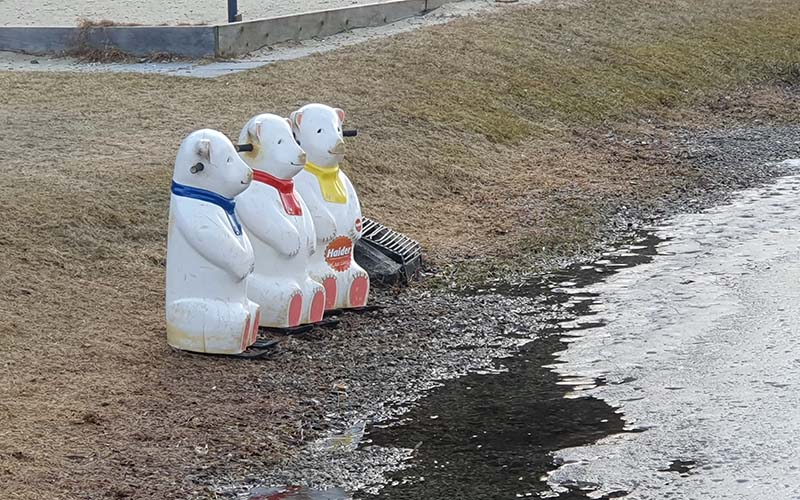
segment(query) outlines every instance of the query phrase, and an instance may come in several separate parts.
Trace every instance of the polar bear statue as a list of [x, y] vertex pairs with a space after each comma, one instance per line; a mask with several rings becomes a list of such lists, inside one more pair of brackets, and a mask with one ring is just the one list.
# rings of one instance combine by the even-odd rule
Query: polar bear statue
[[295, 137], [299, 145], [305, 150], [307, 157], [305, 168], [295, 178], [296, 188], [309, 208], [315, 227], [319, 250], [312, 256], [310, 264], [311, 276], [322, 283], [326, 291], [326, 309], [355, 308], [365, 306], [369, 292], [369, 276], [353, 259], [354, 242], [361, 237], [362, 219], [360, 204], [355, 190], [349, 179], [338, 167], [344, 156], [344, 144], [341, 126], [344, 120], [344, 111], [320, 104], [308, 104], [291, 114], [290, 119]]
[[170, 345], [180, 349], [204, 353], [239, 354], [256, 340], [259, 318], [259, 306], [247, 298], [247, 279], [254, 267], [253, 249], [236, 216], [234, 198], [251, 184], [252, 171], [241, 159], [231, 141], [219, 131], [204, 129], [191, 133], [181, 144], [176, 158], [171, 190], [166, 271], [166, 306], [167, 340]]
[[248, 279], [248, 296], [261, 306], [261, 326], [285, 328], [322, 321], [325, 305], [324, 287], [309, 276], [309, 259], [316, 250], [316, 238], [311, 214], [294, 187], [293, 177], [305, 167], [306, 155], [294, 139], [287, 119], [271, 114], [261, 114], [252, 118], [240, 132], [239, 143], [252, 144], [253, 150], [240, 153], [245, 162], [253, 169], [254, 177], [251, 187], [238, 196], [236, 209], [245, 231], [253, 245], [255, 256], [255, 271]]

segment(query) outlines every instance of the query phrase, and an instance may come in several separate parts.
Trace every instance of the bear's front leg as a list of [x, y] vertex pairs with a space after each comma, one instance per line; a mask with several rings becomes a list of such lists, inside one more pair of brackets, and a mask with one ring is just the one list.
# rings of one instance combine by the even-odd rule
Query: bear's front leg
[[362, 236], [363, 225], [362, 218], [359, 216], [355, 218], [348, 232], [348, 235], [354, 243], [359, 240]]
[[[245, 279], [253, 270], [256, 261], [249, 243], [244, 243], [232, 230], [230, 224], [221, 209], [216, 208], [212, 211], [174, 204], [173, 211], [177, 227], [185, 239], [194, 250], [213, 265], [225, 270], [238, 281]], [[242, 235], [242, 239], [246, 239], [246, 235]]]
[[315, 233], [318, 241], [323, 243], [327, 243], [333, 240], [338, 234], [338, 230], [336, 222], [333, 216], [326, 206], [318, 200], [311, 196], [304, 199], [311, 215]]
[[332, 215], [327, 210], [323, 213], [318, 213], [313, 215], [314, 225], [317, 237], [317, 240], [323, 243], [328, 243], [334, 239], [337, 235], [337, 228], [336, 223]]
[[297, 255], [302, 247], [302, 237], [292, 223], [285, 216], [270, 216], [264, 215], [275, 213], [278, 207], [254, 196], [243, 196], [238, 201], [237, 212], [247, 232], [251, 235], [274, 249], [283, 256], [291, 258]]

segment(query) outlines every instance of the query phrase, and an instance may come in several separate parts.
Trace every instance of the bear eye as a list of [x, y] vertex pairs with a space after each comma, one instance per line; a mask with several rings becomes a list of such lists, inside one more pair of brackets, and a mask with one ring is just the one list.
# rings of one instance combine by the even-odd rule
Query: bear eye
[[317, 132], [318, 134], [322, 132], [322, 129], [321, 128], [317, 130]]
[[228, 157], [226, 161], [228, 164], [232, 163], [232, 157]]
[[279, 139], [277, 142], [277, 144], [282, 144], [282, 139]]

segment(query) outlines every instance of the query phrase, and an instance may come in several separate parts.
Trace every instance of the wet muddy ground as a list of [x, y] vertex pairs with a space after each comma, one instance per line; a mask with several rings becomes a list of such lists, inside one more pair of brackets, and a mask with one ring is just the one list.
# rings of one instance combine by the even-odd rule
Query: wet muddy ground
[[[586, 445], [612, 434], [639, 431], [628, 427], [615, 408], [596, 398], [568, 398], [577, 380], [561, 378], [550, 368], [570, 337], [599, 325], [592, 319], [597, 298], [591, 293], [574, 293], [575, 289], [595, 283], [627, 267], [649, 261], [659, 240], [643, 233], [617, 251], [611, 252], [597, 265], [575, 264], [557, 273], [545, 275], [523, 285], [465, 291], [464, 298], [482, 299], [502, 297], [518, 304], [528, 302], [531, 308], [514, 310], [520, 318], [537, 318], [542, 321], [522, 320], [517, 327], [504, 333], [505, 341], [495, 346], [505, 357], [443, 383], [412, 404], [391, 405], [391, 417], [375, 423], [362, 422], [345, 431], [320, 440], [310, 446], [301, 460], [289, 464], [268, 482], [275, 483], [281, 478], [293, 486], [266, 486], [239, 489], [240, 498], [268, 500], [289, 499], [343, 500], [348, 499], [461, 499], [529, 497], [550, 490], [542, 478], [556, 467], [550, 454], [565, 447]], [[588, 498], [584, 490], [592, 490], [590, 484], [573, 485], [557, 498], [568, 499]], [[310, 471], [307, 461], [324, 463], [324, 468]], [[604, 383], [599, 378], [580, 381], [591, 386]], [[475, 346], [465, 345], [456, 351], [471, 351]], [[508, 357], [514, 344], [520, 348]], [[311, 488], [296, 485], [311, 484]]]
[[[493, 371], [474, 373], [449, 382], [416, 405], [412, 411], [401, 419], [374, 426], [367, 436], [369, 446], [397, 447], [416, 450], [410, 467], [391, 476], [389, 484], [376, 495], [355, 495], [359, 498], [407, 499], [411, 498], [442, 499], [515, 498], [536, 497], [550, 489], [541, 478], [555, 468], [551, 453], [566, 447], [588, 445], [608, 435], [639, 431], [628, 427], [615, 408], [593, 397], [569, 398], [573, 385], [595, 386], [605, 382], [600, 378], [569, 379], [561, 377], [551, 369], [557, 355], [571, 338], [600, 325], [592, 317], [599, 300], [593, 293], [581, 293], [580, 289], [630, 266], [649, 261], [658, 240], [644, 235], [596, 265], [576, 264], [527, 285], [496, 289], [495, 293], [514, 296], [544, 298], [543, 307], [562, 308], [566, 318], [553, 318], [535, 340], [522, 346], [515, 356], [496, 362]], [[592, 484], [574, 484], [556, 498], [565, 499], [588, 498], [583, 490], [592, 490]]]

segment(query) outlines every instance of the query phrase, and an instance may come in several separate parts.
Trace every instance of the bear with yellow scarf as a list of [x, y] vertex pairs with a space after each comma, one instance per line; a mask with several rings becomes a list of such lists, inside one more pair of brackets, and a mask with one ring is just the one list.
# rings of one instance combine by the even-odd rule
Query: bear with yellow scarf
[[296, 189], [308, 207], [314, 223], [317, 241], [317, 252], [312, 255], [309, 263], [311, 278], [323, 284], [326, 294], [326, 310], [362, 307], [366, 305], [369, 292], [369, 276], [354, 260], [354, 244], [362, 235], [362, 217], [360, 205], [354, 186], [338, 166], [343, 159], [345, 150], [342, 129], [345, 114], [343, 110], [320, 104], [308, 104], [290, 114], [290, 120], [295, 138], [306, 153], [307, 158], [305, 168], [294, 177]]

